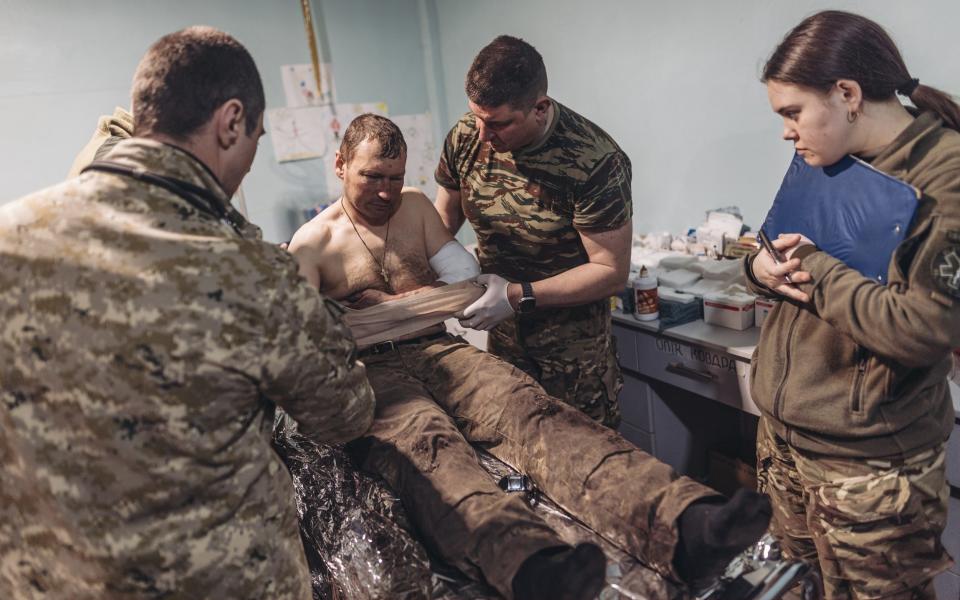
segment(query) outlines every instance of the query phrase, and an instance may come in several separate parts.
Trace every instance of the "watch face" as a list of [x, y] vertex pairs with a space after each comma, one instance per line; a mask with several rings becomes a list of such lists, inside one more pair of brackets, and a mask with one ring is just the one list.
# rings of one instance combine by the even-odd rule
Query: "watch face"
[[536, 303], [536, 299], [533, 297], [522, 297], [518, 303], [518, 311], [521, 313], [527, 313], [531, 312], [535, 309]]

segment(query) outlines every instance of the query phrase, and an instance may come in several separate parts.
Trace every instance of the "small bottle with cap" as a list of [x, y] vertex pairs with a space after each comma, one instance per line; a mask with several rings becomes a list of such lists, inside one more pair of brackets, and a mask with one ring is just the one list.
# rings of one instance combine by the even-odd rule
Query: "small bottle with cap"
[[634, 281], [633, 287], [635, 301], [634, 318], [643, 321], [655, 320], [659, 318], [659, 305], [657, 289], [657, 277], [655, 273], [643, 266]]

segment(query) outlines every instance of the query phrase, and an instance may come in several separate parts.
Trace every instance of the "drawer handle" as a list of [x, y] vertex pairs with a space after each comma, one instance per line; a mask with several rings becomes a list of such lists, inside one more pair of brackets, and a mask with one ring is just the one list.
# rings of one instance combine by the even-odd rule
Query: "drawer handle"
[[678, 362], [674, 363], [669, 363], [666, 368], [666, 371], [689, 378], [709, 382], [714, 382], [718, 377], [714, 374], [709, 372], [701, 371], [688, 367], [681, 363]]

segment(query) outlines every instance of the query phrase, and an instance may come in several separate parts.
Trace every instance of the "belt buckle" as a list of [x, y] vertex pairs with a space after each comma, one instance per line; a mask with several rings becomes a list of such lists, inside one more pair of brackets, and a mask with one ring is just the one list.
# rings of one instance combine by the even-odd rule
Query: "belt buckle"
[[380, 354], [389, 352], [394, 351], [398, 348], [394, 340], [389, 340], [375, 345], [373, 349], [373, 354]]

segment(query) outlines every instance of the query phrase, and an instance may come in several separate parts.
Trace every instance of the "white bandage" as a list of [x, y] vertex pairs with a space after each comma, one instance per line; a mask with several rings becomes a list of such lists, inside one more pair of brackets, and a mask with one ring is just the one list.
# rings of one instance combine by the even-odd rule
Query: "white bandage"
[[449, 284], [473, 278], [477, 276], [480, 272], [479, 264], [472, 254], [467, 251], [457, 240], [451, 240], [439, 249], [429, 260], [429, 264], [438, 277], [438, 281]]

